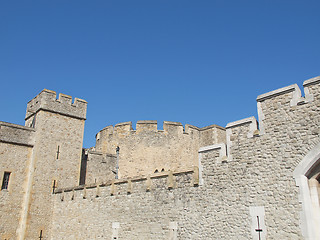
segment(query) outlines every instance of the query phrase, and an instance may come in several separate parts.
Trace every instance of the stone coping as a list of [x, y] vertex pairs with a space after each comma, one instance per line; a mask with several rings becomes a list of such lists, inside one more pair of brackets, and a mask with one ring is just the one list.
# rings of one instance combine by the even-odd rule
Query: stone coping
[[320, 83], [320, 76], [318, 76], [307, 80], [303, 82], [303, 86], [305, 87], [311, 85], [317, 84]]
[[[130, 121], [126, 122], [124, 122], [116, 124], [115, 127], [128, 125], [132, 126], [132, 122]], [[111, 124], [111, 126], [112, 126], [112, 125]]]
[[247, 118], [232, 122], [227, 124], [226, 129], [229, 128], [235, 127], [241, 125], [253, 123], [254, 121], [257, 122], [256, 118], [252, 116], [252, 117]]
[[182, 123], [179, 122], [165, 121], [164, 120], [163, 125], [170, 125], [179, 126], [183, 126]]
[[136, 122], [138, 123], [136, 124], [157, 124], [157, 120], [140, 120]]
[[[157, 124], [157, 120], [138, 120], [136, 124], [136, 129], [133, 129], [132, 127], [132, 123], [131, 121], [119, 123], [117, 124], [113, 127], [113, 125], [109, 125], [105, 127], [97, 133], [110, 129], [113, 133], [114, 130], [115, 132], [117, 127], [125, 126], [129, 125], [130, 127], [131, 128], [126, 131], [135, 132], [140, 128], [139, 125], [148, 124], [152, 125], [156, 125]], [[185, 133], [189, 127], [190, 128], [200, 131], [203, 131], [214, 128], [225, 130], [225, 128], [221, 126], [214, 124], [200, 128], [196, 126], [188, 124], [185, 124], [184, 131]], [[183, 127], [183, 124], [179, 122], [163, 121], [163, 127], [164, 129], [157, 129], [158, 132], [162, 132], [166, 131], [165, 128], [169, 125], [172, 126]]]
[[294, 84], [292, 85], [275, 90], [264, 94], [259, 95], [256, 100], [256, 101], [260, 102], [265, 100], [268, 99], [273, 98], [273, 97], [292, 92], [298, 90], [299, 90], [299, 88], [297, 84]]
[[21, 125], [11, 123], [0, 121], [0, 126], [4, 126], [14, 128], [20, 129], [24, 130], [31, 131], [35, 132], [35, 129], [34, 128]]
[[216, 144], [203, 147], [202, 147], [197, 151], [200, 153], [208, 151], [218, 149], [220, 149], [226, 146], [224, 145], [226, 144], [222, 143], [220, 144]]

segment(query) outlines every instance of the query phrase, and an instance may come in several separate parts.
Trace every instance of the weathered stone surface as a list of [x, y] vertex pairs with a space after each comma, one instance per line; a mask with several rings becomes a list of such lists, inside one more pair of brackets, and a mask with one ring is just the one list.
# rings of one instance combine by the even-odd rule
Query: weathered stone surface
[[100, 131], [96, 136], [96, 151], [105, 154], [116, 154], [116, 147], [120, 146], [119, 157], [119, 175], [122, 177], [130, 177], [138, 175], [146, 175], [156, 172], [172, 170], [173, 171], [183, 170], [186, 168], [191, 168], [198, 165], [198, 149], [203, 146], [225, 142], [225, 129], [217, 125], [213, 125], [203, 128], [198, 128], [190, 125], [186, 125], [184, 130], [182, 123], [171, 122], [165, 121], [163, 125], [163, 130], [157, 130], [157, 121], [137, 121], [136, 130], [133, 130], [131, 122], [127, 122], [118, 124], [114, 126], [109, 126]]
[[[45, 90], [28, 104], [26, 127], [0, 122], [0, 183], [2, 183], [4, 172], [11, 172], [8, 189], [0, 190], [0, 238], [5, 239], [38, 239], [41, 231], [45, 239], [143, 239], [147, 240], [172, 239], [258, 239], [258, 229], [262, 230], [261, 239], [319, 239], [317, 218], [306, 219], [319, 210], [320, 176], [319, 124], [320, 120], [320, 81], [318, 77], [304, 82], [305, 97], [301, 97], [299, 87], [293, 85], [261, 95], [257, 98], [259, 122], [253, 117], [230, 123], [224, 128], [214, 125], [202, 129], [189, 125], [184, 128], [180, 123], [164, 122], [163, 130], [158, 130], [156, 121], [139, 121], [134, 131], [130, 122], [107, 127], [97, 134], [95, 148], [87, 149], [81, 154], [86, 102], [78, 99], [73, 105], [69, 96], [61, 95], [58, 101], [54, 92]], [[301, 176], [296, 171], [310, 155], [316, 158]], [[120, 146], [119, 159], [120, 179], [114, 179], [117, 155], [115, 149]], [[302, 188], [302, 177], [305, 181], [305, 188]]]

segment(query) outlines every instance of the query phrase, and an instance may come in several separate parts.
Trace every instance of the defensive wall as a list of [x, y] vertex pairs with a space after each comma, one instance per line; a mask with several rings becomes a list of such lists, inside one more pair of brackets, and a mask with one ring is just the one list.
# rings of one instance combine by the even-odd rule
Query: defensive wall
[[3, 184], [4, 173], [10, 173], [9, 186], [5, 189], [1, 189], [0, 193], [1, 205], [1, 212], [0, 210], [1, 222], [0, 227], [1, 239], [38, 239], [41, 231], [46, 233], [50, 232], [53, 206], [52, 197], [53, 188], [73, 186], [79, 184], [80, 169], [84, 123], [86, 112], [86, 101], [76, 98], [72, 104], [72, 97], [62, 94], [57, 97], [55, 92], [45, 89], [27, 104], [27, 108], [25, 122], [25, 126], [21, 126], [14, 124], [0, 122], [0, 152], [1, 160], [0, 164], [1, 176], [1, 183]]
[[[304, 215], [305, 205], [293, 173], [303, 158], [319, 144], [320, 98], [320, 76], [303, 82], [305, 95], [303, 98], [297, 84], [257, 96], [259, 123], [252, 117], [227, 124], [226, 129], [226, 144], [223, 143], [200, 147], [198, 152], [199, 168], [199, 184], [192, 183], [192, 176], [197, 176], [196, 171], [181, 173], [176, 172], [171, 175], [166, 172], [133, 181], [129, 178], [108, 184], [92, 185], [69, 189], [59, 189], [54, 196], [53, 232], [52, 239], [98, 239], [114, 237], [114, 239], [257, 239], [316, 239], [317, 233], [308, 232]], [[306, 176], [310, 181], [319, 176], [318, 168]], [[169, 188], [170, 176], [173, 183]]]
[[[304, 82], [304, 97], [296, 84], [258, 96], [257, 103], [259, 122], [253, 117], [230, 123], [224, 128], [213, 125], [202, 129], [187, 124], [184, 128], [180, 123], [165, 122], [163, 130], [158, 130], [154, 121], [138, 122], [134, 131], [130, 123], [107, 127], [98, 133], [96, 147], [82, 152], [82, 143], [86, 104], [85, 100], [73, 100], [69, 96], [60, 94], [58, 100], [54, 91], [45, 90], [27, 104], [26, 126], [0, 122], [0, 172], [11, 172], [8, 189], [0, 191], [0, 238], [5, 239], [107, 239], [245, 239], [320, 239], [319, 227], [320, 157], [319, 125], [320, 119], [320, 76]], [[121, 147], [119, 156], [121, 179], [111, 181], [116, 158], [115, 151], [117, 146]], [[86, 177], [85, 184], [78, 186], [84, 173]], [[81, 170], [81, 157], [87, 165]], [[301, 166], [306, 161], [308, 166]]]
[[23, 202], [23, 194], [26, 181], [25, 172], [30, 160], [34, 143], [34, 136], [35, 132], [33, 128], [26, 127], [10, 123], [0, 122], [0, 158], [1, 162], [0, 167], [0, 184], [2, 184], [4, 175], [5, 172], [10, 173], [10, 179], [8, 189], [1, 189], [0, 194], [0, 217], [1, 221], [0, 228], [0, 233], [6, 233], [5, 235], [1, 234], [0, 236], [9, 239], [15, 239], [16, 237], [15, 233], [19, 226], [20, 215]]
[[132, 127], [132, 122], [119, 123], [114, 126], [107, 126], [96, 135], [96, 142], [95, 151], [106, 154], [116, 154], [116, 148], [120, 147], [119, 156], [119, 173], [120, 177], [131, 177], [137, 175], [145, 175], [162, 171], [182, 171], [187, 168], [191, 168], [198, 165], [198, 149], [203, 146], [226, 142], [225, 129], [217, 125], [213, 125], [201, 128], [186, 124], [184, 128], [181, 123], [175, 122], [164, 121], [163, 126], [163, 130], [159, 130], [157, 126], [157, 121], [138, 121], [135, 130]]

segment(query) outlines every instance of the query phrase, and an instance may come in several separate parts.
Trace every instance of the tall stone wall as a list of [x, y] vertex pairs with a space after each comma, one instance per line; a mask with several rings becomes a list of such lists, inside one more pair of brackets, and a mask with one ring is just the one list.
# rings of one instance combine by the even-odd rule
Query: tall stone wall
[[[175, 174], [176, 183], [169, 186], [169, 176], [152, 178], [130, 183], [102, 185], [98, 188], [91, 186], [86, 189], [62, 190], [54, 196], [53, 232], [52, 239], [95, 239], [110, 238], [116, 235], [120, 239], [168, 239], [177, 226], [177, 238], [170, 239], [258, 239], [259, 233], [262, 239], [303, 239], [300, 215], [301, 207], [299, 200], [299, 191], [293, 177], [293, 171], [309, 151], [319, 142], [320, 100], [320, 77], [304, 82], [305, 97], [301, 97], [300, 89], [295, 85], [261, 95], [257, 98], [258, 104], [259, 123], [252, 117], [227, 124], [227, 144], [217, 144], [199, 148], [199, 186], [195, 186], [190, 174]], [[132, 187], [129, 195], [127, 191]]]
[[85, 101], [76, 98], [72, 104], [72, 97], [60, 93], [58, 100], [54, 91], [44, 90], [27, 104], [26, 125], [29, 125], [30, 120], [35, 130], [33, 154], [33, 160], [30, 167], [31, 171], [27, 190], [29, 200], [27, 204], [28, 211], [25, 223], [26, 227], [26, 233], [20, 236], [23, 239], [36, 239], [40, 237], [40, 232], [44, 235], [48, 235], [51, 229], [50, 220], [52, 217], [52, 199], [51, 195], [56, 187], [64, 187], [78, 185], [80, 176], [80, 168], [86, 105]]
[[32, 151], [32, 147], [28, 146], [19, 145], [8, 143], [0, 142], [0, 185], [3, 182], [4, 172], [10, 172], [9, 182], [8, 189], [0, 191], [0, 217], [1, 221], [0, 228], [0, 239], [17, 239], [17, 232], [16, 232], [19, 227], [21, 213], [22, 209], [24, 192], [26, 183], [26, 174], [27, 168], [31, 158]]
[[[101, 185], [98, 190], [96, 186], [89, 186], [85, 189], [69, 189], [59, 190], [55, 196], [55, 203], [52, 234], [51, 239], [147, 239], [159, 240], [164, 239], [250, 239], [251, 234], [249, 210], [249, 204], [244, 204], [248, 197], [246, 193], [247, 187], [241, 187], [237, 184], [233, 184], [233, 177], [239, 177], [239, 166], [228, 166], [220, 144], [202, 152], [201, 158], [204, 169], [202, 173], [203, 184], [198, 186], [198, 170], [181, 173], [174, 173], [171, 182], [167, 172], [151, 175], [149, 180], [145, 178], [138, 181], [131, 179], [131, 183], [126, 182], [112, 185], [112, 184]], [[169, 238], [177, 225], [177, 238]], [[114, 225], [119, 226], [117, 230], [118, 235], [114, 235]]]
[[[40, 235], [45, 239], [172, 239], [305, 239], [306, 235], [300, 213], [304, 210], [293, 173], [299, 164], [320, 142], [320, 77], [304, 81], [304, 97], [296, 84], [261, 95], [257, 97], [259, 123], [252, 117], [229, 123], [225, 129], [214, 125], [201, 129], [187, 124], [184, 129], [180, 123], [164, 122], [164, 130], [158, 130], [156, 121], [142, 121], [137, 123], [136, 131], [132, 129], [131, 123], [125, 123], [103, 129], [97, 135], [96, 150], [88, 150], [86, 166], [87, 182], [79, 187], [81, 150], [86, 107], [86, 102], [77, 98], [73, 104], [70, 96], [60, 94], [57, 100], [55, 92], [45, 90], [27, 104], [26, 127], [0, 122], [0, 168], [1, 184], [4, 171], [12, 172], [8, 189], [0, 191], [0, 238], [39, 239]], [[119, 159], [121, 179], [111, 181], [115, 160], [115, 148], [120, 147]], [[319, 167], [314, 167], [306, 176], [319, 186]]]
[[301, 210], [301, 204], [299, 201], [299, 190], [296, 185], [293, 173], [298, 164], [302, 161], [303, 157], [319, 142], [320, 101], [319, 96], [320, 91], [319, 78], [315, 78], [304, 82], [305, 97], [301, 97], [301, 92], [297, 85], [293, 85], [261, 95], [257, 97], [260, 129], [257, 129], [257, 123], [254, 118], [250, 118], [231, 123], [227, 125], [227, 141], [229, 154], [228, 159], [233, 166], [237, 166], [244, 170], [237, 172], [241, 178], [233, 179], [233, 183], [246, 188], [246, 195], [247, 201], [242, 203], [251, 206], [264, 206], [265, 210], [265, 221], [268, 238], [273, 239], [302, 239], [301, 222], [300, 214]]
[[55, 188], [78, 185], [79, 181], [84, 123], [86, 116], [86, 101], [75, 98], [73, 103], [71, 97], [63, 94], [59, 95], [58, 100], [55, 92], [45, 89], [27, 104], [25, 126], [8, 123], [0, 122], [0, 179], [2, 184], [5, 172], [10, 173], [9, 184], [8, 188], [0, 190], [0, 214], [1, 218], [0, 231], [0, 239], [38, 239], [43, 234], [48, 235], [50, 231], [53, 205], [51, 196]]
[[[196, 187], [194, 186], [197, 178], [192, 170], [180, 173], [173, 173], [163, 172], [151, 175], [149, 179], [148, 177], [135, 178], [128, 180], [119, 180], [112, 183], [108, 183], [100, 185], [99, 189], [95, 186], [89, 186], [85, 189], [65, 189], [63, 193], [59, 190], [55, 196], [55, 201], [54, 216], [58, 216], [53, 219], [54, 224], [51, 239], [110, 239], [114, 237], [121, 239], [168, 239], [170, 232], [170, 222], [175, 222], [179, 217], [180, 211], [188, 211], [190, 204], [185, 200], [188, 196], [188, 192], [192, 193]], [[120, 228], [117, 236], [113, 234], [113, 230], [112, 226], [119, 222]], [[195, 202], [191, 198], [189, 202]]]
[[6, 189], [1, 189], [0, 194], [0, 217], [1, 221], [0, 228], [0, 235], [1, 239], [17, 239], [17, 229], [19, 228], [21, 212], [23, 211], [22, 207], [24, 202], [24, 195], [27, 179], [26, 174], [32, 155], [32, 149], [34, 142], [33, 138], [35, 131], [31, 128], [4, 122], [0, 122], [0, 188], [2, 184], [5, 172], [10, 173], [8, 188]]
[[116, 154], [116, 147], [120, 146], [119, 157], [119, 174], [122, 178], [154, 173], [167, 170], [178, 171], [198, 165], [198, 152], [199, 147], [212, 144], [225, 142], [225, 129], [216, 125], [209, 126], [201, 129], [190, 125], [186, 125], [184, 130], [182, 123], [170, 122], [165, 121], [163, 125], [163, 130], [157, 130], [157, 121], [137, 121], [136, 130], [133, 130], [131, 122], [121, 123], [114, 126], [109, 126], [100, 131], [96, 137], [96, 150], [103, 153], [112, 154]]

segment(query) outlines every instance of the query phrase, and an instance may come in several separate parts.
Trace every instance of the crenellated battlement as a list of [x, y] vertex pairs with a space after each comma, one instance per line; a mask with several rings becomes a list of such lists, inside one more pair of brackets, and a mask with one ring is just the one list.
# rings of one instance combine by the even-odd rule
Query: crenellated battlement
[[310, 102], [314, 100], [314, 97], [319, 98], [320, 92], [320, 76], [313, 78], [304, 81], [303, 85], [305, 94], [305, 97], [308, 102]]
[[[86, 101], [48, 90], [44, 90], [27, 104], [26, 126], [0, 122], [0, 200], [3, 204], [0, 214], [3, 223], [0, 229], [0, 239], [146, 239], [150, 240], [169, 239], [253, 239], [268, 237], [274, 239], [320, 239], [317, 235], [305, 231], [305, 227], [318, 230], [317, 214], [319, 210], [320, 148], [320, 76], [304, 81], [302, 90], [295, 84], [262, 94], [257, 97], [259, 123], [255, 116], [228, 123], [225, 128], [215, 125], [201, 128], [178, 122], [163, 121], [163, 129], [158, 129], [158, 122], [153, 120], [138, 121], [135, 126], [130, 122], [124, 122], [103, 128], [96, 136], [96, 146], [83, 150], [83, 134], [86, 115]], [[286, 227], [290, 225], [289, 232]]]
[[56, 189], [54, 193], [60, 195], [61, 201], [68, 200], [74, 200], [76, 195], [80, 195], [83, 199], [100, 197], [104, 194], [111, 196], [115, 196], [121, 194], [127, 195], [142, 191], [147, 192], [153, 191], [158, 188], [167, 189], [171, 189], [189, 186], [199, 186], [199, 171], [198, 167], [194, 167], [194, 168], [182, 171], [177, 172], [167, 171], [163, 172], [155, 173], [145, 176], [143, 175], [124, 179], [120, 179], [108, 180], [104, 182], [95, 183], [82, 185], [73, 187]]
[[301, 109], [307, 107], [304, 105], [312, 105], [314, 101], [320, 101], [320, 76], [306, 80], [303, 84], [305, 97], [301, 95], [301, 91], [297, 84], [295, 84], [272, 91], [258, 96], [257, 99], [257, 105], [259, 121], [260, 134], [264, 134], [267, 128], [273, 127], [272, 125], [268, 126], [269, 122], [277, 118], [281, 119], [290, 112], [292, 112], [290, 118], [294, 117], [293, 113], [296, 112], [298, 113]]
[[184, 134], [189, 134], [193, 131], [201, 132], [202, 131], [206, 131], [210, 129], [217, 129], [225, 131], [225, 128], [217, 125], [212, 125], [201, 128], [188, 124], [186, 124], [184, 128], [180, 122], [164, 121], [163, 124], [163, 129], [158, 129], [158, 124], [156, 120], [141, 120], [136, 122], [136, 130], [132, 126], [132, 121], [119, 123], [114, 126], [110, 125], [104, 128], [96, 134], [96, 139], [99, 140], [100, 138], [100, 134], [117, 135], [122, 134], [126, 135], [131, 134], [136, 134], [149, 132], [153, 132], [168, 134], [175, 134], [179, 135]]
[[314, 100], [314, 95], [319, 97], [320, 91], [320, 76], [306, 80], [303, 84], [305, 97], [302, 97], [300, 87], [296, 84], [295, 84], [285, 87], [263, 94], [259, 95], [256, 100], [259, 103], [267, 101], [275, 101], [278, 97], [282, 98], [281, 102], [282, 104], [286, 103], [290, 103], [290, 106], [294, 106], [304, 104], [310, 102]]
[[73, 104], [72, 102], [72, 97], [64, 94], [60, 93], [57, 100], [57, 96], [56, 92], [50, 90], [44, 89], [34, 98], [28, 102], [27, 107], [25, 120], [27, 120], [36, 114], [38, 111], [43, 110], [52, 112], [57, 113], [68, 116], [81, 119], [86, 119], [86, 115], [87, 103], [86, 101], [75, 97]]
[[320, 76], [306, 80], [303, 84], [305, 97], [301, 95], [301, 91], [298, 85], [294, 84], [266, 93], [262, 94], [257, 97], [257, 106], [259, 122], [253, 117], [251, 117], [233, 122], [227, 124], [226, 128], [227, 146], [228, 157], [232, 160], [232, 148], [235, 143], [238, 145], [247, 138], [251, 138], [261, 136], [267, 133], [273, 134], [282, 130], [278, 126], [280, 122], [293, 121], [301, 122], [306, 121], [307, 117], [303, 120], [299, 120], [302, 116], [301, 114], [309, 111], [313, 108], [316, 115], [317, 104], [320, 100]]
[[136, 125], [136, 132], [138, 133], [148, 131], [154, 131], [154, 132], [158, 131], [157, 126], [157, 121], [153, 120], [147, 120], [143, 121], [138, 121]]
[[225, 143], [225, 128], [215, 125], [200, 128], [187, 124], [184, 127], [180, 122], [163, 121], [163, 130], [158, 129], [157, 121], [151, 120], [138, 121], [136, 125], [136, 129], [133, 129], [132, 122], [119, 123], [114, 126], [108, 126], [101, 130], [96, 136], [96, 143], [95, 150], [109, 154], [115, 154], [118, 146], [119, 148], [119, 167], [121, 176], [133, 176], [133, 174], [149, 174], [157, 171], [168, 170], [177, 171], [187, 167], [196, 166], [198, 161], [198, 150], [200, 147], [219, 143]]

